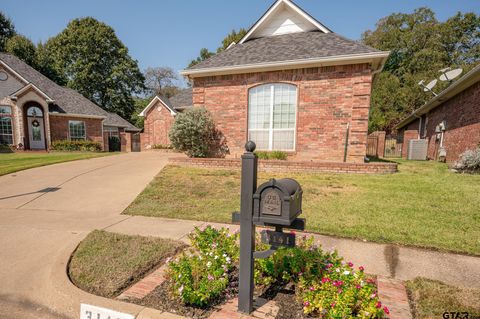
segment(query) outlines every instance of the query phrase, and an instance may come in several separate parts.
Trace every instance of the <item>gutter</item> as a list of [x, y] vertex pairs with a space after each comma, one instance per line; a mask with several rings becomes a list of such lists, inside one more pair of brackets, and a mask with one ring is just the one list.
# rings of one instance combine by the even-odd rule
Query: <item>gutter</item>
[[49, 112], [48, 114], [51, 116], [70, 117], [79, 118], [83, 118], [100, 119], [106, 119], [106, 116], [89, 115], [81, 114], [65, 113]]
[[[181, 75], [192, 77], [227, 74], [244, 73], [260, 71], [292, 69], [300, 67], [336, 65], [356, 63], [364, 63], [371, 62], [374, 60], [380, 59], [384, 62], [380, 64], [382, 67], [390, 53], [389, 51], [383, 51], [379, 52], [367, 53], [360, 54], [340, 55], [327, 57], [296, 60], [290, 60], [280, 61], [261, 63], [247, 64], [232, 66], [195, 69], [187, 69], [180, 71]], [[381, 70], [380, 66], [374, 71]]]

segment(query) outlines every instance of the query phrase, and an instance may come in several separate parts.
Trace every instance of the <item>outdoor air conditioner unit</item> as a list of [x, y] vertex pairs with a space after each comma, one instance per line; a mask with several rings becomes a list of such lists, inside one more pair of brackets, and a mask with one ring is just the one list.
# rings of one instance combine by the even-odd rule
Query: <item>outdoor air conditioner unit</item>
[[407, 155], [407, 159], [410, 160], [427, 160], [428, 140], [424, 139], [416, 139], [414, 140], [410, 140], [409, 142]]

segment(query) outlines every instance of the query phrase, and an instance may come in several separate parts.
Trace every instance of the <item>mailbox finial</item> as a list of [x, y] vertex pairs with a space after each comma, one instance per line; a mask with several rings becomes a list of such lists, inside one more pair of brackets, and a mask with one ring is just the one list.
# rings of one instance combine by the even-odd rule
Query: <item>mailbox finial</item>
[[250, 140], [245, 144], [245, 148], [247, 152], [254, 152], [256, 148], [256, 144], [252, 141]]

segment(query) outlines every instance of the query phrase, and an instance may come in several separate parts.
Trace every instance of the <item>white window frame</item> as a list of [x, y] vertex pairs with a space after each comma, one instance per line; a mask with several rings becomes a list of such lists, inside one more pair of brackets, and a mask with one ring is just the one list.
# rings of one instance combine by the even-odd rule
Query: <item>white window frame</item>
[[[270, 86], [270, 109], [269, 128], [265, 129], [251, 129], [251, 130], [256, 131], [269, 131], [269, 144], [268, 149], [257, 148], [257, 150], [262, 151], [283, 151], [292, 152], [296, 150], [297, 123], [298, 101], [298, 86], [290, 83], [277, 82], [275, 83], [268, 83], [259, 85], [249, 88], [247, 96], [248, 101], [247, 120], [247, 126], [249, 125], [250, 107], [250, 90], [256, 88], [264, 86]], [[283, 85], [281, 84], [290, 86], [295, 87], [295, 100], [294, 127], [286, 129], [285, 128], [275, 129], [273, 128], [274, 108], [274, 103], [275, 85]], [[293, 149], [273, 149], [273, 135], [274, 131], [293, 131]], [[250, 134], [250, 129], [251, 128], [247, 127], [247, 140]]]
[[72, 137], [70, 125], [72, 123], [83, 123], [84, 129], [84, 134], [83, 139], [79, 137], [73, 137], [75, 141], [76, 140], [86, 140], [87, 134], [87, 130], [85, 121], [75, 120], [69, 120], [68, 123], [68, 132], [69, 140], [72, 140]]
[[0, 113], [0, 118], [6, 118], [10, 119], [10, 125], [12, 132], [11, 134], [0, 134], [2, 135], [9, 136], [11, 135], [12, 143], [7, 145], [15, 145], [15, 134], [14, 123], [13, 110], [12, 106], [8, 105], [0, 105], [0, 107], [5, 108], [7, 108], [11, 111], [8, 113]]

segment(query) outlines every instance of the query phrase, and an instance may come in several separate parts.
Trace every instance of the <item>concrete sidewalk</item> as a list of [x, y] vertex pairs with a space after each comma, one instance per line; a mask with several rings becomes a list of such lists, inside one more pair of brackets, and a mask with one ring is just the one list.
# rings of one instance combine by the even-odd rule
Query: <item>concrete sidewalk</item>
[[[340, 255], [348, 261], [352, 261], [357, 266], [363, 265], [369, 273], [380, 275], [402, 280], [410, 280], [418, 277], [422, 277], [442, 281], [448, 284], [476, 288], [480, 288], [480, 257], [469, 256], [394, 245], [373, 243], [314, 234], [315, 239], [326, 250], [337, 249]], [[132, 216], [114, 225], [104, 229], [108, 231], [134, 235], [153, 236], [182, 240], [186, 241], [188, 233], [196, 226], [203, 227], [208, 224], [217, 227], [227, 227], [232, 230], [238, 230], [239, 226], [228, 224], [211, 223], [195, 221], [136, 216]], [[304, 234], [299, 232], [298, 235]]]

